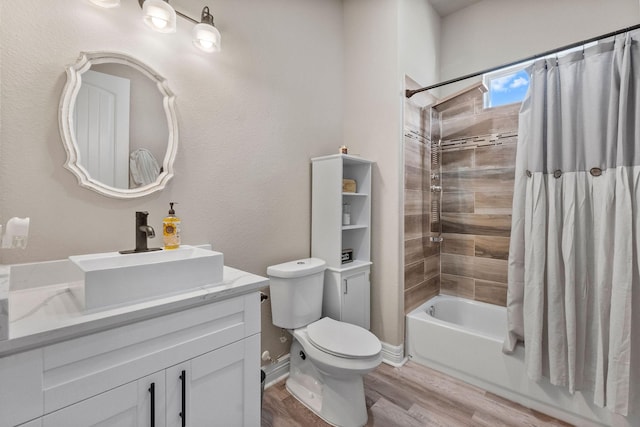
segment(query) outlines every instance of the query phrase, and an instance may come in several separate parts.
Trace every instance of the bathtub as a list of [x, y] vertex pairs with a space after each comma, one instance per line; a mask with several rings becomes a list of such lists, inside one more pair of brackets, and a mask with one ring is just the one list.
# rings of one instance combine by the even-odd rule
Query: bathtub
[[589, 392], [571, 394], [565, 389], [553, 386], [546, 380], [537, 383], [528, 379], [524, 367], [524, 348], [520, 344], [512, 355], [502, 353], [503, 338], [506, 334], [506, 308], [457, 297], [440, 295], [431, 299], [406, 315], [406, 339], [408, 356], [413, 361], [457, 378], [515, 402], [579, 426], [599, 426], [603, 425], [632, 426], [637, 420], [613, 415], [606, 410], [594, 405], [592, 396]]

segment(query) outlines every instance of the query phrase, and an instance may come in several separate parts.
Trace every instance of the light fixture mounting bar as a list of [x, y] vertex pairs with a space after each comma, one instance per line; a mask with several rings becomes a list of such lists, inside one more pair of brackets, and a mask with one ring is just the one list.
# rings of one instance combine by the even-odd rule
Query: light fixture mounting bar
[[176, 15], [181, 17], [195, 24], [201, 23], [198, 21], [188, 16], [177, 10], [176, 11]]
[[[195, 24], [201, 23], [198, 21], [183, 13], [179, 11], [174, 9], [175, 11], [177, 16], [179, 16]], [[145, 0], [138, 0], [138, 2], [141, 8], [143, 7], [143, 2], [144, 4]]]

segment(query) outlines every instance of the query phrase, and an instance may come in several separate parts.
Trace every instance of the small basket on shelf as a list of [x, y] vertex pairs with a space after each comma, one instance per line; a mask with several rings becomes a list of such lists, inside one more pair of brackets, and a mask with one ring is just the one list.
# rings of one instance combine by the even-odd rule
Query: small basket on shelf
[[356, 181], [352, 179], [343, 179], [342, 182], [342, 191], [345, 193], [355, 193], [357, 188]]

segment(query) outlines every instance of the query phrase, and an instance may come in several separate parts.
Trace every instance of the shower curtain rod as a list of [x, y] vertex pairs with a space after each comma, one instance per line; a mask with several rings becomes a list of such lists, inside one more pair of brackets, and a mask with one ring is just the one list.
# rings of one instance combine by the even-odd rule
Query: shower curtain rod
[[492, 72], [528, 61], [532, 61], [542, 57], [548, 56], [561, 51], [577, 47], [606, 38], [615, 36], [624, 33], [638, 29], [640, 29], [640, 24], [636, 24], [636, 25], [578, 42], [577, 42], [558, 48], [551, 50], [526, 58], [477, 72], [428, 86], [422, 88], [411, 90], [407, 89], [405, 92], [406, 97], [409, 98], [418, 93], [450, 84]]

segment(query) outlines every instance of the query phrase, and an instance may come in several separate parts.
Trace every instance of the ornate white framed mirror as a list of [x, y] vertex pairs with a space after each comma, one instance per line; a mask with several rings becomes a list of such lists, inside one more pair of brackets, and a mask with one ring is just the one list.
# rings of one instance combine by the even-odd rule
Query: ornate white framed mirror
[[59, 110], [59, 127], [67, 158], [64, 166], [77, 177], [79, 185], [109, 197], [127, 199], [144, 196], [163, 189], [173, 176], [173, 165], [178, 145], [178, 130], [174, 95], [169, 88], [166, 80], [147, 65], [126, 54], [111, 52], [82, 52], [75, 64], [66, 67], [67, 81], [62, 93]]

